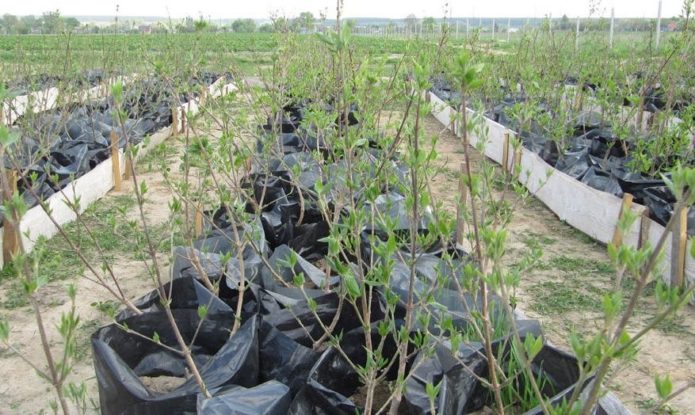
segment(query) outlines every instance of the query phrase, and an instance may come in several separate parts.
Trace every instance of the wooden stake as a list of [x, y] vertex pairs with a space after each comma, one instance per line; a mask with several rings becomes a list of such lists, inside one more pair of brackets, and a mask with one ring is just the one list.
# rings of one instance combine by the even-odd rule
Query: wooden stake
[[132, 177], [131, 171], [132, 173], [133, 165], [132, 158], [128, 155], [127, 157], [126, 155], [125, 166], [125, 171], [124, 176], [126, 180], [130, 180]]
[[112, 169], [114, 184], [114, 188], [117, 192], [121, 190], [121, 179], [120, 162], [119, 145], [119, 140], [115, 130], [112, 130], [110, 135], [111, 147]]
[[[625, 212], [631, 208], [633, 201], [633, 195], [629, 193], [624, 193], [620, 210], [619, 217], [619, 222], [624, 217]], [[623, 242], [623, 234], [618, 225], [616, 225], [612, 241], [612, 244], [616, 247], [620, 247]]]
[[680, 212], [674, 213], [678, 215], [675, 229], [673, 230], [673, 234], [671, 254], [671, 287], [684, 287], [685, 264], [687, 245], [687, 222], [688, 208], [682, 208]]
[[459, 198], [457, 206], [457, 210], [456, 239], [456, 243], [460, 245], [463, 244], [464, 238], [464, 213], [466, 202], [467, 202], [468, 188], [466, 185], [464, 178], [465, 170], [465, 164], [461, 162], [458, 188], [459, 194]]
[[512, 171], [516, 176], [516, 172], [517, 166], [521, 166], [522, 151], [522, 147], [520, 145], [519, 147], [515, 149], [515, 151], [513, 163], [512, 167]]
[[[3, 256], [4, 264], [7, 264], [11, 262], [15, 255], [19, 254], [20, 243], [19, 239], [21, 235], [19, 228], [20, 223], [13, 223], [8, 216], [8, 212], [6, 212], [3, 221]], [[17, 171], [11, 170], [6, 174], [10, 191], [14, 194], [17, 189]]]
[[207, 94], [208, 90], [207, 87], [202, 87], [200, 93], [199, 105], [202, 106], [204, 106], [206, 102], [207, 98]]
[[649, 234], [651, 225], [650, 212], [649, 208], [645, 208], [641, 216], [640, 221], [640, 227], [638, 245], [638, 249], [642, 248], [646, 245], [649, 240]]
[[199, 203], [196, 207], [194, 219], [194, 228], [195, 236], [197, 237], [201, 235], [203, 231], [203, 220], [202, 205], [200, 204]]
[[574, 107], [575, 111], [579, 111], [582, 109], [583, 103], [583, 86], [578, 83], [576, 87], [577, 89], [575, 92], [575, 103]]
[[175, 136], [178, 134], [179, 116], [179, 107], [175, 107], [171, 109], [172, 119], [171, 129], [170, 136]]
[[508, 131], [505, 131], [503, 141], [503, 149], [502, 162], [503, 172], [505, 173], [509, 173], [509, 143], [510, 139]]

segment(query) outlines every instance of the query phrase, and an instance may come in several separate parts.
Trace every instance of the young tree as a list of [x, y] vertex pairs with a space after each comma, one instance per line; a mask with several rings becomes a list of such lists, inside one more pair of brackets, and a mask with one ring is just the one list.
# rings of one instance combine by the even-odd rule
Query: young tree
[[314, 26], [315, 18], [311, 12], [302, 12], [296, 20], [299, 25], [300, 29], [306, 32], [310, 32], [314, 30]]
[[435, 19], [432, 17], [425, 17], [422, 22], [423, 30], [426, 33], [432, 33], [434, 32], [435, 24]]
[[72, 30], [80, 26], [80, 23], [78, 19], [74, 17], [66, 17], [68, 18], [64, 18], [64, 25], [67, 30]]
[[52, 34], [59, 33], [63, 31], [65, 27], [65, 22], [61, 17], [60, 12], [57, 8], [55, 11], [51, 11], [43, 13], [42, 22], [43, 20], [43, 33]]
[[232, 24], [232, 31], [240, 33], [251, 33], [256, 31], [256, 24], [254, 20], [250, 19], [236, 19]]
[[0, 21], [0, 25], [5, 29], [5, 33], [9, 34], [13, 34], [17, 33], [17, 31], [19, 24], [19, 20], [16, 16], [9, 14], [4, 14]]
[[406, 26], [411, 33], [416, 28], [418, 20], [416, 16], [413, 14], [411, 14], [406, 17], [405, 22]]

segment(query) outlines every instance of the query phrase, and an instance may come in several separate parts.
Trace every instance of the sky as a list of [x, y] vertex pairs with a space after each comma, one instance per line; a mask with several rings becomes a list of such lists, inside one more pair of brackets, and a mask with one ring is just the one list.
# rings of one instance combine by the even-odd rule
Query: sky
[[[58, 8], [63, 15], [89, 16], [112, 16], [116, 14], [116, 4], [119, 9], [118, 16], [157, 16], [177, 18], [188, 16], [209, 16], [213, 19], [226, 19], [243, 18], [266, 19], [273, 13], [290, 17], [298, 15], [301, 11], [311, 11], [316, 17], [323, 11], [328, 18], [335, 18], [335, 0], [54, 0], [0, 0], [0, 15], [7, 13], [16, 15], [39, 14]], [[557, 18], [565, 14], [571, 17], [588, 16], [591, 3], [599, 3], [599, 15], [609, 16], [611, 8], [615, 9], [615, 17], [657, 17], [658, 0], [450, 0], [452, 16], [489, 17], [542, 17], [549, 14]], [[348, 17], [379, 17], [404, 18], [410, 14], [420, 17], [428, 16], [443, 17], [446, 0], [345, 0], [343, 16]], [[680, 14], [682, 0], [662, 0], [662, 16], [671, 17]]]

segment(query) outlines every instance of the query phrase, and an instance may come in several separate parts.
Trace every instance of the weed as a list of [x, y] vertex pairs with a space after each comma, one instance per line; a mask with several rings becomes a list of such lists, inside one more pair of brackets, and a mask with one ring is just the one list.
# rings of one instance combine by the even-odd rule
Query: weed
[[566, 282], [548, 281], [535, 284], [529, 289], [537, 294], [531, 304], [531, 308], [537, 312], [546, 315], [558, 314], [573, 311], [579, 311], [600, 310], [601, 302], [599, 298], [577, 289], [573, 284], [567, 284]]
[[593, 274], [604, 275], [612, 275], [615, 271], [612, 265], [605, 261], [575, 257], [565, 255], [561, 255], [552, 258], [548, 261], [548, 265], [552, 268], [569, 273]]
[[539, 248], [542, 246], [549, 246], [555, 244], [557, 241], [557, 239], [548, 236], [544, 234], [533, 232], [529, 232], [520, 236], [520, 240], [529, 248]]

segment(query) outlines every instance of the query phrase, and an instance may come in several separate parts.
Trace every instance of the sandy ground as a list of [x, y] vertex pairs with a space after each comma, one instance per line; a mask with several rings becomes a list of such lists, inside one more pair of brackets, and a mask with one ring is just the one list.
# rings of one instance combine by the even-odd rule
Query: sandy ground
[[[657, 329], [644, 339], [637, 360], [626, 365], [615, 376], [611, 388], [626, 405], [636, 413], [643, 409], [644, 403], [655, 397], [652, 378], [656, 374], [671, 373], [675, 385], [692, 377], [695, 372], [695, 352], [694, 335], [695, 309], [687, 308], [681, 329], [674, 333]], [[607, 262], [605, 248], [592, 242], [561, 222], [545, 207], [535, 201], [519, 208], [510, 227], [509, 255], [512, 260], [526, 250], [529, 236], [545, 237], [554, 241], [544, 246], [544, 260], [549, 261], [569, 255], [600, 263]], [[535, 271], [523, 276], [519, 294], [520, 306], [531, 317], [541, 319], [547, 338], [566, 350], [569, 330], [574, 328], [584, 332], [596, 326], [598, 314], [587, 311], [559, 315], [551, 313], [545, 314], [532, 311], [530, 305], [542, 299], [546, 293], [538, 289], [538, 284], [547, 281], [563, 281], [576, 275], [551, 268]], [[10, 381], [0, 382], [0, 414], [32, 414], [48, 408], [47, 397], [52, 393], [49, 387], [11, 352], [0, 352], [0, 374]], [[80, 334], [84, 357], [74, 365], [72, 379], [85, 381], [91, 398], [98, 402], [98, 396], [88, 343], [89, 335], [98, 327], [107, 321], [91, 304], [109, 299], [109, 295], [84, 278], [74, 278], [78, 293], [77, 310], [86, 326]], [[440, 136], [437, 144], [442, 172], [430, 181], [436, 200], [453, 210], [455, 205], [458, 169], [464, 158], [461, 143], [432, 117], [427, 117], [424, 127], [427, 134]], [[34, 362], [42, 362], [42, 353], [33, 315], [28, 307], [13, 309], [0, 309], [0, 314], [12, 322], [11, 342]], [[161, 174], [156, 170], [149, 172], [141, 172], [140, 177], [146, 180], [150, 189], [146, 212], [148, 219], [152, 225], [168, 220], [168, 202], [172, 195]], [[143, 264], [125, 256], [114, 260], [114, 266], [126, 293], [133, 299], [152, 289]], [[69, 305], [64, 302], [63, 288], [67, 282], [57, 282], [43, 288], [41, 302], [46, 325], [52, 328]], [[685, 393], [671, 404], [682, 413], [690, 413], [695, 406], [695, 393]], [[607, 287], [612, 281], [603, 274], [584, 274], [582, 284], [598, 288]], [[108, 202], [109, 198], [132, 193], [131, 185], [128, 181], [121, 192], [110, 192], [102, 203]], [[4, 299], [8, 292], [7, 283], [0, 286], [0, 299]], [[51, 334], [52, 345], [56, 342], [56, 335]], [[170, 141], [180, 148], [180, 142]], [[638, 317], [641, 323], [648, 317]], [[167, 259], [161, 258], [166, 266]]]

